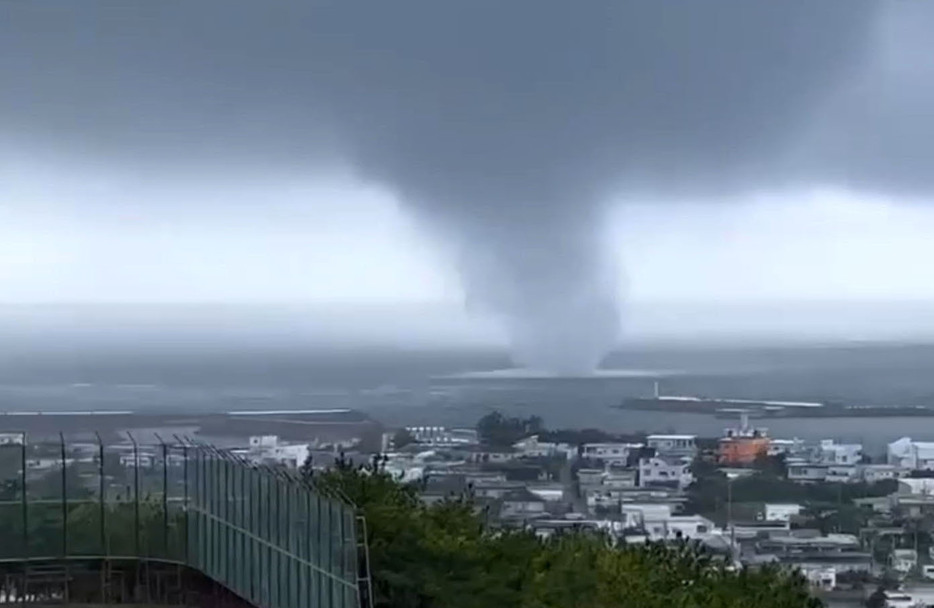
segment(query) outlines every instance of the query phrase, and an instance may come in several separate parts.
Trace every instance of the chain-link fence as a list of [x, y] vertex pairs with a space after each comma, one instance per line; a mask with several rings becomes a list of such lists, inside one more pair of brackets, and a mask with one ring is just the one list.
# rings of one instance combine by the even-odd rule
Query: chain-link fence
[[26, 436], [5, 433], [0, 446], [0, 562], [21, 563], [99, 559], [116, 561], [134, 559], [177, 564], [194, 568], [252, 604], [263, 608], [324, 607], [359, 607], [356, 517], [352, 505], [321, 493], [296, 472], [254, 464], [227, 451], [183, 439], [142, 445], [130, 436], [123, 442], [87, 441], [30, 442]]

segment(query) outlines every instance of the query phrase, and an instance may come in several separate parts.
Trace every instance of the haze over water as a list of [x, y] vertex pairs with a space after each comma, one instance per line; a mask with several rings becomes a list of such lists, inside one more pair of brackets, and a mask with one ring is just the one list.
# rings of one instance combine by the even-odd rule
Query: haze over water
[[[407, 333], [403, 322], [395, 333], [374, 331], [368, 340], [358, 339], [365, 327], [357, 327], [354, 340], [341, 340], [313, 328], [304, 314], [288, 315], [276, 310], [227, 308], [226, 319], [214, 311], [211, 324], [191, 312], [157, 306], [158, 314], [111, 308], [40, 314], [32, 309], [29, 318], [6, 308], [0, 326], [5, 347], [0, 357], [0, 410], [125, 409], [156, 411], [348, 407], [366, 410], [388, 424], [470, 425], [493, 407], [514, 414], [542, 416], [550, 427], [593, 427], [621, 431], [675, 431], [717, 436], [730, 421], [684, 414], [621, 411], [610, 408], [627, 396], [650, 396], [654, 377], [662, 378], [662, 392], [736, 398], [761, 398], [877, 404], [934, 404], [934, 341], [909, 343], [892, 330], [885, 341], [886, 316], [868, 312], [849, 316], [853, 330], [875, 327], [874, 341], [858, 342], [831, 335], [807, 340], [808, 331], [790, 332], [788, 317], [783, 318], [784, 336], [760, 322], [756, 339], [737, 340], [735, 332], [698, 332], [699, 338], [642, 335], [610, 355], [591, 377], [550, 378], [515, 368], [506, 351], [494, 342], [455, 340], [456, 328]], [[772, 435], [860, 439], [873, 449], [904, 434], [934, 440], [934, 427], [926, 419], [768, 420]], [[905, 316], [892, 315], [890, 328]]]

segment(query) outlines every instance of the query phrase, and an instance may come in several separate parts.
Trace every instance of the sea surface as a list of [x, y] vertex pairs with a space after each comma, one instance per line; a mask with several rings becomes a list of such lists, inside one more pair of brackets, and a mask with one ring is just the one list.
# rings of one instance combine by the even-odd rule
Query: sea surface
[[[539, 415], [552, 427], [602, 428], [607, 430], [691, 432], [707, 436], [719, 435], [730, 421], [688, 414], [621, 411], [612, 407], [627, 396], [651, 395], [656, 378], [665, 394], [814, 401], [829, 400], [866, 404], [934, 404], [934, 344], [833, 343], [745, 347], [703, 346], [635, 347], [612, 353], [593, 377], [553, 377], [514, 369], [506, 353], [474, 349], [334, 348], [309, 345], [217, 345], [159, 344], [5, 350], [0, 357], [0, 411], [116, 409], [179, 411], [350, 407], [364, 410], [388, 424], [469, 425], [494, 408], [515, 415]], [[902, 435], [934, 441], [934, 418], [770, 420], [767, 424], [772, 436], [859, 440], [875, 451]]]

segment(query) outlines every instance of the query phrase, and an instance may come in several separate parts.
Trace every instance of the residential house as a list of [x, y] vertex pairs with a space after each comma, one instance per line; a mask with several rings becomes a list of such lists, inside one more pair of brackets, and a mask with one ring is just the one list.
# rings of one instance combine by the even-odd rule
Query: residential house
[[855, 465], [861, 462], [863, 454], [863, 446], [860, 444], [844, 444], [836, 443], [831, 439], [820, 440], [819, 448], [820, 452], [820, 463], [830, 465], [841, 465], [850, 466]]
[[601, 461], [604, 465], [627, 466], [631, 453], [644, 447], [641, 443], [588, 443], [582, 445], [581, 454], [582, 457], [589, 460]]
[[906, 574], [914, 570], [918, 563], [918, 553], [913, 549], [894, 549], [890, 555], [890, 567], [897, 572], [902, 574]]
[[907, 437], [903, 437], [887, 445], [887, 463], [902, 469], [915, 470], [934, 470], [934, 442], [916, 442]]
[[468, 446], [462, 450], [465, 459], [470, 462], [483, 463], [498, 463], [509, 462], [517, 459], [519, 454], [514, 448], [496, 448], [488, 446]]
[[830, 591], [836, 588], [837, 584], [837, 572], [835, 568], [831, 567], [819, 567], [815, 568], [802, 570], [802, 573], [813, 588], [825, 591]]
[[635, 502], [621, 505], [621, 513], [623, 517], [624, 528], [644, 528], [646, 521], [656, 521], [666, 519], [672, 516], [672, 505], [667, 503], [647, 502]]
[[448, 475], [441, 477], [433, 477], [426, 479], [424, 487], [420, 493], [422, 501], [427, 504], [431, 504], [445, 500], [455, 498], [463, 495], [468, 491], [469, 487], [467, 482], [463, 476], [455, 475]]
[[546, 513], [546, 504], [545, 500], [525, 488], [510, 490], [501, 497], [501, 504], [499, 514], [502, 519], [528, 518], [541, 517]]
[[809, 535], [788, 534], [760, 540], [755, 543], [755, 550], [758, 555], [773, 555], [782, 563], [799, 568], [807, 577], [809, 572], [832, 569], [837, 573], [848, 572], [869, 572], [872, 568], [872, 555], [862, 549], [859, 541], [855, 536], [847, 534]]
[[763, 508], [763, 519], [766, 521], [776, 521], [789, 522], [793, 516], [799, 515], [803, 509], [802, 505], [795, 503], [766, 503]]
[[259, 436], [250, 436], [249, 441], [249, 449], [242, 455], [253, 463], [273, 463], [287, 466], [292, 468], [296, 468], [304, 463], [310, 454], [310, 447], [307, 443], [296, 444], [280, 443], [279, 437], [275, 435], [263, 435]]
[[902, 517], [914, 519], [929, 515], [934, 514], [934, 478], [899, 479], [896, 493], [889, 496], [889, 510]]
[[19, 432], [5, 432], [0, 434], [0, 445], [22, 445], [25, 441], [25, 433]]
[[603, 530], [616, 535], [620, 534], [622, 530], [620, 522], [590, 519], [571, 519], [566, 515], [564, 519], [546, 519], [544, 518], [536, 519], [529, 523], [529, 526], [539, 538], [546, 539], [564, 531], [598, 531]]
[[607, 488], [630, 488], [637, 487], [638, 473], [637, 469], [629, 469], [609, 468], [603, 473], [602, 485]]
[[861, 466], [861, 476], [863, 480], [868, 483], [874, 483], [885, 480], [892, 479], [896, 479], [902, 476], [907, 471], [891, 464], [865, 464]]
[[627, 494], [624, 489], [612, 489], [599, 485], [582, 488], [580, 493], [584, 499], [587, 506], [587, 510], [592, 513], [601, 510], [614, 511], [618, 510]]
[[261, 436], [251, 436], [249, 439], [249, 447], [252, 449], [274, 448], [278, 443], [278, 435], [263, 435]]
[[655, 519], [647, 518], [644, 522], [643, 527], [650, 540], [696, 539], [711, 533], [717, 528], [711, 520], [699, 515], [670, 515], [663, 518]]
[[603, 486], [593, 486], [582, 490], [582, 495], [591, 511], [599, 507], [614, 512], [620, 512], [623, 507], [635, 504], [652, 504], [663, 505], [672, 512], [679, 512], [682, 508], [687, 499], [680, 490], [673, 488], [660, 487], [638, 488], [607, 488]]
[[424, 478], [426, 473], [426, 467], [425, 463], [414, 459], [390, 458], [383, 464], [383, 470], [396, 479], [404, 483], [412, 482], [420, 480]]
[[647, 447], [654, 449], [657, 454], [665, 456], [678, 456], [693, 459], [697, 454], [696, 435], [653, 434], [647, 436], [646, 443]]
[[580, 469], [577, 473], [577, 478], [581, 487], [600, 486], [608, 488], [629, 488], [637, 486], [637, 476], [638, 472], [636, 469], [607, 467], [606, 469]]
[[828, 467], [826, 465], [803, 463], [788, 464], [788, 479], [794, 481], [804, 483], [810, 483], [821, 482], [825, 480], [827, 476]]
[[792, 439], [785, 439], [771, 438], [769, 444], [767, 451], [767, 455], [772, 456], [777, 456], [782, 455], [788, 457], [802, 456], [809, 450], [809, 446], [804, 440], [796, 438]]
[[577, 456], [577, 448], [566, 443], [544, 442], [540, 441], [537, 435], [524, 438], [513, 445], [520, 457], [527, 458], [549, 458], [558, 457], [566, 459], [571, 459]]
[[501, 471], [493, 471], [477, 470], [466, 468], [456, 468], [452, 472], [463, 475], [468, 483], [472, 485], [495, 484], [510, 481], [505, 473]]
[[671, 487], [683, 490], [695, 480], [690, 470], [690, 461], [683, 457], [652, 456], [640, 458], [638, 465], [638, 482], [640, 487]]
[[582, 485], [602, 485], [603, 480], [606, 473], [605, 469], [583, 468], [577, 471], [577, 476], [578, 482]]
[[120, 465], [127, 468], [133, 468], [137, 466], [141, 468], [149, 468], [154, 466], [155, 460], [154, 455], [150, 453], [140, 452], [139, 454], [129, 453], [120, 454], [119, 459]]
[[837, 483], [855, 483], [861, 481], [861, 471], [858, 465], [827, 465], [826, 475], [823, 481]]
[[482, 498], [487, 498], [498, 499], [503, 497], [509, 493], [518, 490], [527, 490], [526, 483], [522, 482], [492, 482], [476, 483], [473, 487], [473, 492], [475, 496]]
[[564, 485], [558, 482], [532, 482], [526, 486], [528, 490], [548, 503], [558, 502], [562, 501], [565, 495], [565, 489]]
[[729, 524], [725, 533], [739, 541], [774, 537], [787, 535], [790, 531], [790, 521], [780, 521], [756, 520], [754, 521], [735, 521], [731, 524]]
[[[452, 448], [480, 444], [477, 430], [460, 428], [449, 429], [442, 426], [409, 426], [404, 429], [415, 441], [423, 446], [442, 447]], [[384, 433], [382, 451], [391, 451], [395, 433]]]

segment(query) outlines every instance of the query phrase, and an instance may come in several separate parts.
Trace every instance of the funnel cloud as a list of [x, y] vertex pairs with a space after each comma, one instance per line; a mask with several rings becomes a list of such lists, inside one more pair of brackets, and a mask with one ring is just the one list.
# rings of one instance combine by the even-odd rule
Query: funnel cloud
[[[908, 60], [931, 56], [927, 33], [934, 24], [934, 9], [866, 0], [713, 0], [705, 2], [594, 0], [583, 4], [553, 0], [442, 2], [423, 0], [270, 2], [203, 0], [158, 2], [91, 0], [79, 3], [3, 3], [0, 10], [0, 132], [6, 140], [173, 179], [181, 175], [212, 179], [262, 171], [294, 175], [347, 165], [361, 181], [388, 188], [455, 255], [470, 306], [496, 316], [508, 327], [517, 363], [571, 374], [593, 369], [618, 337], [620, 326], [620, 274], [607, 250], [603, 228], [610, 200], [693, 201], [726, 199], [750, 192], [833, 184], [889, 192], [905, 186], [915, 194], [930, 191], [932, 174], [912, 151], [924, 143], [926, 126], [905, 127], [931, 114], [932, 88], [898, 71]], [[880, 78], [895, 84], [882, 92], [871, 87]]]

